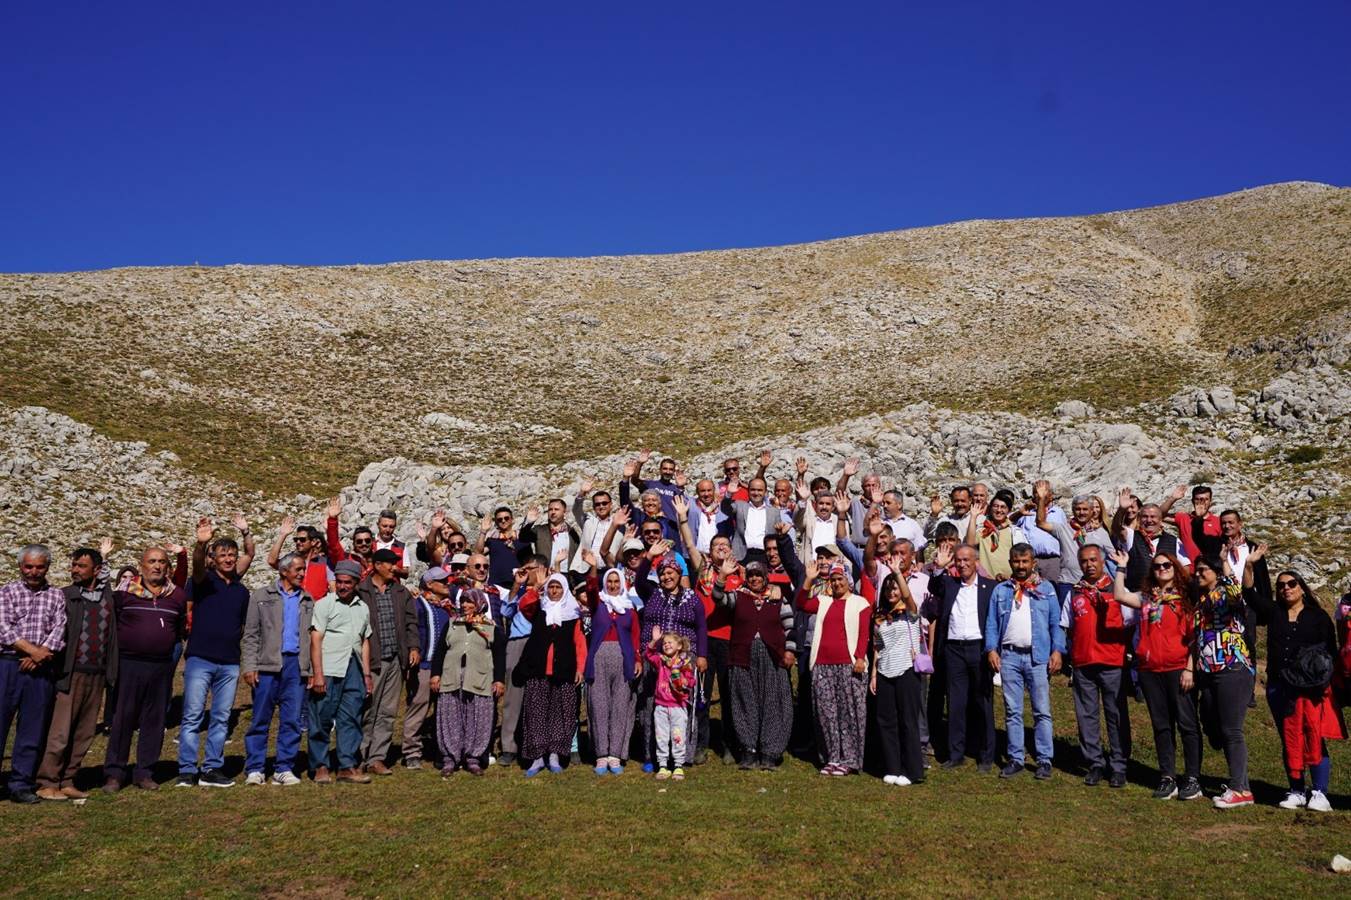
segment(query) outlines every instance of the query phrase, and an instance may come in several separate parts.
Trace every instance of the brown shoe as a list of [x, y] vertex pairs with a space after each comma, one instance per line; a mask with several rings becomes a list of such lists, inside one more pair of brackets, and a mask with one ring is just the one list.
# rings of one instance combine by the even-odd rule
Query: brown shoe
[[330, 784], [334, 781], [327, 766], [321, 766], [316, 769], [313, 779], [314, 783], [321, 784]]
[[67, 798], [73, 800], [80, 800], [89, 798], [89, 793], [80, 790], [69, 784], [68, 786], [61, 788], [61, 793]]
[[101, 790], [107, 794], [114, 794], [120, 791], [123, 786], [121, 780], [111, 777], [107, 778]]
[[60, 789], [53, 787], [44, 787], [36, 790], [36, 795], [41, 799], [45, 801], [65, 801], [69, 798]]
[[159, 790], [159, 786], [152, 778], [145, 778], [139, 779], [134, 782], [136, 788], [148, 791], [155, 791]]
[[393, 770], [388, 767], [381, 761], [374, 761], [365, 768], [368, 773], [380, 776], [388, 776], [393, 774]]
[[372, 781], [371, 776], [362, 772], [356, 768], [342, 769], [338, 772], [336, 780], [340, 783], [369, 784]]

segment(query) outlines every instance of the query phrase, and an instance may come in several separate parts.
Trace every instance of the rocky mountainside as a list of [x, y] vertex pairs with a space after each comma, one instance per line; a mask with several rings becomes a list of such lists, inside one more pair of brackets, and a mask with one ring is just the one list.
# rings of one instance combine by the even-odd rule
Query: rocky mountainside
[[1325, 531], [1346, 528], [1351, 300], [1351, 190], [1297, 182], [1153, 209], [1076, 218], [964, 223], [787, 247], [645, 257], [420, 262], [380, 266], [126, 269], [56, 275], [0, 275], [0, 309], [12, 325], [0, 339], [0, 543], [42, 538], [62, 547], [111, 530], [127, 548], [161, 537], [185, 541], [197, 512], [245, 510], [266, 533], [285, 510], [314, 521], [325, 495], [342, 491], [346, 529], [388, 504], [404, 511], [406, 534], [437, 505], [471, 521], [497, 501], [526, 502], [573, 490], [581, 473], [615, 478], [623, 455], [649, 443], [680, 457], [692, 473], [712, 472], [721, 456], [772, 446], [779, 473], [801, 452], [819, 473], [833, 475], [847, 456], [857, 455], [918, 498], [970, 476], [1019, 488], [1043, 473], [1063, 491], [1109, 492], [1125, 482], [1159, 493], [1174, 479], [1215, 481], [1218, 503], [1249, 509], [1287, 556], [1300, 555], [1320, 581], [1336, 581], [1346, 566]]

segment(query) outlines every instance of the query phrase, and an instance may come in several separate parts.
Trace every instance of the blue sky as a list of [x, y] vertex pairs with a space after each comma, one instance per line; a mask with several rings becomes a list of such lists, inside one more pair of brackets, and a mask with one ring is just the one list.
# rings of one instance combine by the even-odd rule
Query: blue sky
[[660, 252], [787, 243], [966, 219], [1088, 213], [1176, 201], [1290, 179], [1351, 184], [1351, 3], [1122, 4], [894, 3], [542, 4], [238, 3], [199, 13], [195, 4], [10, 2], [0, 14], [6, 38], [0, 57], [0, 271], [73, 270], [124, 265], [258, 263], [331, 264], [418, 259]]

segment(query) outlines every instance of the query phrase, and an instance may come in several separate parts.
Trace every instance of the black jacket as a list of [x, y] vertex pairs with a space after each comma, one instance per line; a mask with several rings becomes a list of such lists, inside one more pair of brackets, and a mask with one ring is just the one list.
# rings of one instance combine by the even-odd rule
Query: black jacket
[[[940, 657], [946, 646], [953, 607], [962, 584], [958, 579], [946, 573], [930, 578], [929, 591], [934, 598], [937, 614], [933, 651], [934, 657]], [[983, 638], [993, 590], [997, 581], [977, 575], [978, 623], [982, 640]]]
[[[73, 584], [63, 589], [66, 605], [65, 645], [61, 653], [56, 670], [59, 674], [54, 688], [60, 692], [69, 691], [75, 664], [76, 650], [80, 635], [84, 627], [84, 618], [91, 605], [82, 599], [80, 587]], [[100, 590], [100, 602], [109, 605], [108, 643], [105, 649], [105, 677], [109, 685], [116, 682], [118, 667], [118, 644], [116, 615], [113, 609], [112, 588], [110, 583], [105, 582]]]

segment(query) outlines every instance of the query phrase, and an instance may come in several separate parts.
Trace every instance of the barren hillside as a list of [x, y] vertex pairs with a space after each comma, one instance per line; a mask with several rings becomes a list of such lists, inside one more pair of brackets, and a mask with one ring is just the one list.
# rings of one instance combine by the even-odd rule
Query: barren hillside
[[[970, 222], [792, 246], [662, 256], [426, 262], [322, 268], [247, 266], [124, 269], [52, 275], [0, 274], [0, 416], [12, 422], [0, 447], [0, 513], [5, 541], [68, 531], [30, 501], [24, 481], [39, 470], [79, 507], [112, 483], [119, 528], [157, 530], [162, 510], [135, 524], [140, 482], [196, 486], [197, 499], [244, 505], [265, 516], [353, 483], [365, 465], [396, 456], [431, 466], [539, 466], [596, 458], [646, 442], [686, 456], [736, 442], [796, 434], [925, 400], [940, 410], [1048, 413], [1062, 399], [1088, 400], [1103, 418], [1136, 421], [1188, 385], [1258, 390], [1282, 366], [1280, 348], [1316, 332], [1341, 347], [1351, 306], [1351, 189], [1292, 182], [1173, 206], [1076, 218]], [[24, 406], [39, 406], [93, 428], [87, 436], [54, 419], [58, 444], [46, 447], [48, 423]], [[74, 440], [95, 455], [69, 469], [62, 448]], [[144, 457], [164, 470], [150, 477], [134, 462]]]

